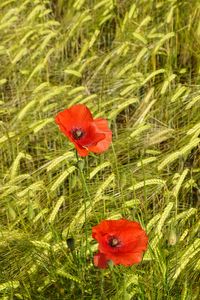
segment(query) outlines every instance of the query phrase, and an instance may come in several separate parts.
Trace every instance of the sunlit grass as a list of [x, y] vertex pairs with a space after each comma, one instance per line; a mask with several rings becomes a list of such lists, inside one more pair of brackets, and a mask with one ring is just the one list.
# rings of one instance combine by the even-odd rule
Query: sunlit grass
[[[199, 289], [198, 284], [200, 243], [198, 234], [200, 225], [198, 216], [199, 198], [199, 171], [200, 97], [199, 93], [200, 79], [200, 28], [199, 24], [200, 14], [199, 1], [153, 1], [72, 1], [2, 0], [0, 4], [0, 59], [1, 65], [0, 88], [1, 92], [0, 105], [1, 124], [0, 211], [1, 224], [0, 235], [0, 299], [193, 299], [198, 299]], [[96, 242], [91, 238], [91, 230], [101, 219], [118, 219], [122, 217], [140, 222], [149, 235], [149, 247], [141, 264], [128, 268], [117, 266], [104, 271], [93, 267], [93, 254], [97, 248]], [[108, 118], [113, 134], [113, 146], [102, 155], [93, 155], [77, 161], [74, 148], [59, 131], [53, 119], [58, 112], [76, 103], [85, 103], [96, 117]], [[74, 239], [75, 247], [73, 251], [67, 246], [67, 239]], [[88, 219], [85, 224], [85, 212]]]

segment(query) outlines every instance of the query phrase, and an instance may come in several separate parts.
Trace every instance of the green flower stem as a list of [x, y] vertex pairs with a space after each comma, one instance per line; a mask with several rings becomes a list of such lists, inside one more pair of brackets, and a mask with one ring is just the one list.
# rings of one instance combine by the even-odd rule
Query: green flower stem
[[[85, 228], [85, 232], [86, 244], [85, 255], [88, 249], [90, 252], [90, 247], [88, 247], [88, 241], [87, 224], [88, 224], [87, 217], [87, 200], [88, 198], [91, 208], [92, 206], [92, 201], [91, 197], [87, 184], [84, 174], [83, 170], [79, 163], [80, 161], [78, 157], [77, 151], [76, 153], [77, 163], [80, 174], [81, 181], [84, 194], [83, 196], [84, 198], [84, 210]], [[98, 223], [98, 219], [95, 214], [97, 221]]]

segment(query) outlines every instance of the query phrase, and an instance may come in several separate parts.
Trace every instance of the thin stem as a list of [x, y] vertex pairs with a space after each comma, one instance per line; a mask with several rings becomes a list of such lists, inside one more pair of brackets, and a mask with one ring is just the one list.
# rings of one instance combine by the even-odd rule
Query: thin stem
[[[92, 207], [92, 201], [91, 197], [87, 184], [82, 168], [79, 163], [80, 160], [79, 159], [77, 152], [76, 153], [77, 163], [80, 174], [81, 181], [83, 190], [84, 192], [83, 197], [84, 195], [84, 211], [85, 227], [85, 231], [86, 245], [85, 253], [86, 255], [88, 249], [90, 252], [90, 248], [88, 246], [88, 241], [87, 224], [88, 224], [87, 219], [87, 198], [89, 201], [90, 207]], [[98, 219], [97, 220], [98, 222]]]
[[[86, 200], [85, 193], [83, 193], [84, 203], [84, 209], [85, 229], [86, 246], [85, 253], [85, 258], [86, 256], [86, 255], [88, 247], [88, 241], [87, 224], [87, 204]], [[87, 186], [86, 183], [83, 172], [82, 173], [82, 169], [79, 164], [79, 160], [77, 152], [76, 151], [77, 164], [79, 171], [81, 179], [83, 191], [86, 191], [87, 195], [89, 195], [90, 198], [90, 196], [89, 191]]]

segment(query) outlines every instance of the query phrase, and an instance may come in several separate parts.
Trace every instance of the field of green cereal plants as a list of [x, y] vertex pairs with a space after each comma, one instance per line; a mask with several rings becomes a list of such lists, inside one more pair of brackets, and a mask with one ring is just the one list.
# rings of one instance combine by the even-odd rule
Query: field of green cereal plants
[[[77, 299], [110, 300], [160, 300], [164, 299], [199, 300], [200, 242], [199, 233], [200, 223], [198, 212], [200, 201], [200, 85], [200, 0], [0, 0], [0, 7], [0, 152], [1, 156], [0, 171], [0, 299], [5, 300], [31, 299], [35, 300]], [[105, 270], [94, 266], [93, 257], [99, 244], [92, 237], [92, 228], [104, 220], [117, 220], [122, 219], [139, 222], [148, 235], [148, 248], [139, 264], [129, 266], [109, 264]], [[92, 113], [93, 117], [106, 119], [112, 132], [112, 142], [107, 151], [97, 154], [92, 152], [86, 157], [78, 156], [74, 146], [60, 130], [55, 121], [56, 114], [76, 104], [85, 104]]]

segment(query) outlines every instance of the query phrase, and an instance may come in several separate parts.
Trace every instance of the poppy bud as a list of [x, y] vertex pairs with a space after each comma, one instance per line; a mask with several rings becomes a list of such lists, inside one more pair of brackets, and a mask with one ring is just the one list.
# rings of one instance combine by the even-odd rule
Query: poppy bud
[[75, 248], [75, 243], [74, 238], [68, 238], [66, 242], [67, 242], [68, 249], [69, 248], [72, 252]]
[[83, 171], [85, 165], [85, 161], [83, 160], [78, 160], [77, 164], [79, 169], [82, 171]]
[[177, 241], [177, 237], [176, 233], [174, 229], [173, 228], [170, 232], [168, 241], [169, 245], [174, 246], [175, 245]]

